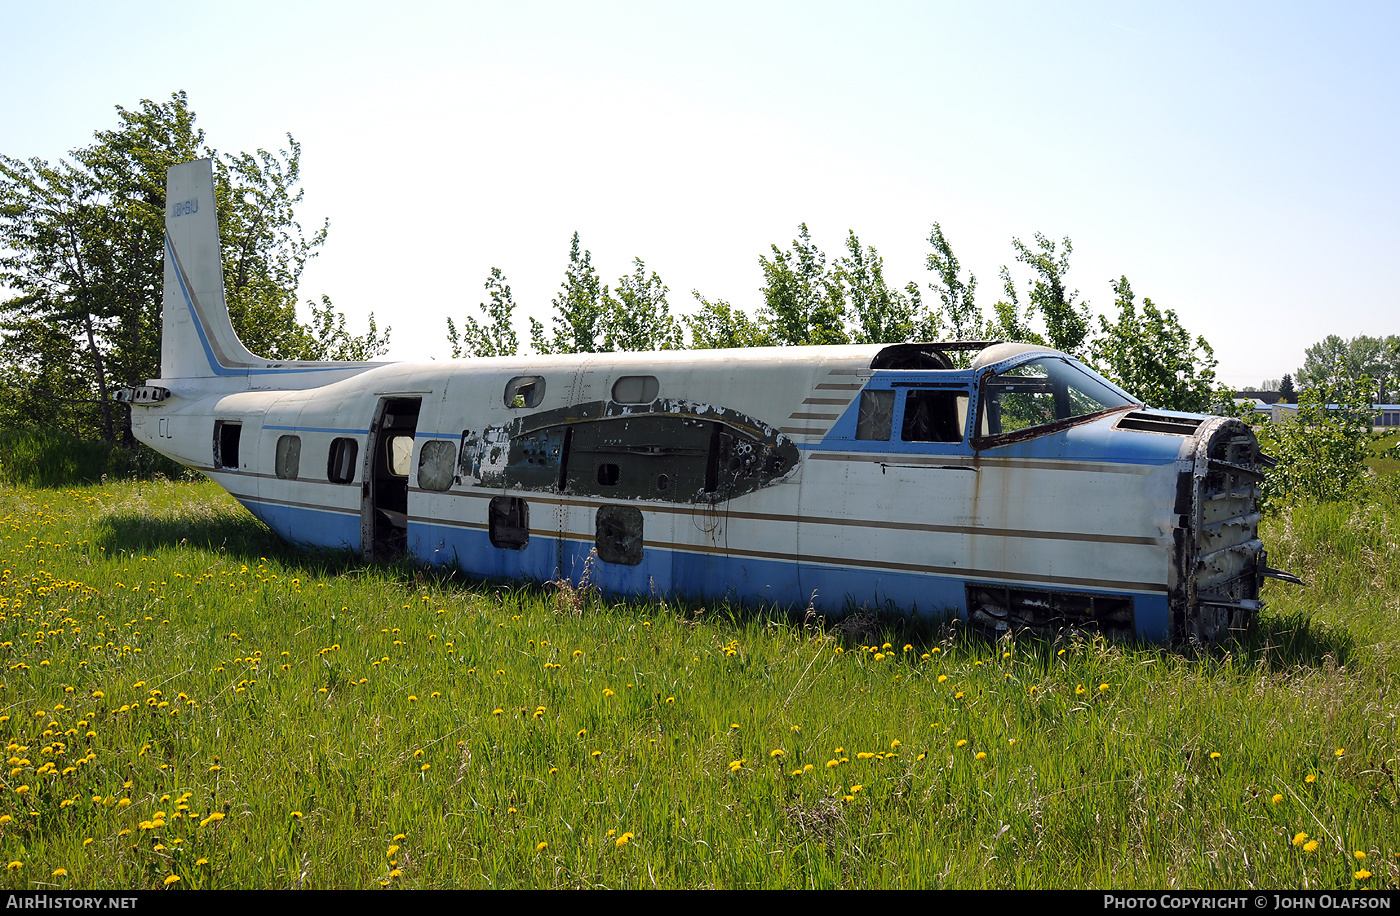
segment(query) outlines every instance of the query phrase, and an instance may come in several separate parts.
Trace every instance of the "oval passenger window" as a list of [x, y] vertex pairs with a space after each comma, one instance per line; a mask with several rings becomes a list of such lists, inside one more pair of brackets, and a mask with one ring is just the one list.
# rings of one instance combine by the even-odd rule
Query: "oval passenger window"
[[537, 376], [521, 376], [513, 378], [507, 383], [504, 393], [504, 406], [511, 408], [534, 408], [541, 403], [545, 390], [545, 381], [543, 377]]
[[650, 403], [657, 398], [659, 391], [659, 380], [653, 376], [624, 376], [617, 379], [612, 388], [612, 397], [615, 402], [626, 404], [639, 404]]

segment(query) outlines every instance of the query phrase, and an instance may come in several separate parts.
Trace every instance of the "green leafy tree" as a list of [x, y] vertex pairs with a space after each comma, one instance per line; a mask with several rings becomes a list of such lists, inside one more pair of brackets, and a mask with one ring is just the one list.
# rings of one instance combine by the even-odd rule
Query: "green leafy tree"
[[913, 339], [922, 332], [926, 333], [933, 328], [933, 316], [924, 316], [921, 295], [916, 284], [911, 283], [902, 291], [890, 288], [884, 277], [883, 260], [873, 246], [863, 248], [854, 231], [849, 231], [846, 243], [847, 253], [835, 263], [834, 275], [842, 300], [842, 310], [853, 319], [854, 327], [848, 337], [852, 343], [898, 343]]
[[1366, 375], [1375, 386], [1373, 395], [1377, 401], [1388, 402], [1394, 397], [1400, 378], [1400, 337], [1377, 338], [1363, 335], [1347, 340], [1335, 335], [1330, 335], [1306, 350], [1304, 364], [1296, 374], [1297, 382], [1305, 387], [1320, 386], [1335, 387], [1352, 383]]
[[761, 290], [764, 302], [759, 318], [773, 342], [778, 345], [839, 344], [850, 342], [844, 327], [844, 305], [839, 276], [827, 270], [825, 256], [811, 241], [807, 225], [803, 223], [799, 228], [799, 235], [788, 252], [771, 245], [772, 258], [759, 257], [765, 283]]
[[1015, 237], [1012, 242], [1017, 261], [1030, 266], [1037, 276], [1029, 282], [1029, 307], [1041, 316], [1046, 330], [1045, 341], [1050, 347], [1077, 356], [1091, 333], [1090, 314], [1087, 304], [1075, 304], [1078, 291], [1067, 291], [1065, 278], [1073, 245], [1068, 237], [1062, 239], [1062, 249], [1057, 249], [1056, 243], [1041, 233], [1035, 233], [1036, 248], [1032, 249]]
[[733, 307], [725, 300], [710, 301], [697, 291], [691, 291], [700, 304], [699, 312], [682, 318], [691, 335], [691, 349], [735, 348], [773, 345], [773, 341], [759, 323], [752, 320], [741, 310]]
[[[112, 400], [110, 332], [120, 326], [120, 300], [126, 298], [125, 277], [111, 274], [114, 263], [119, 263], [120, 231], [101, 184], [86, 170], [64, 161], [53, 167], [37, 158], [25, 163], [6, 157], [0, 160], [0, 235], [5, 253], [0, 256], [0, 282], [19, 293], [0, 306], [0, 331], [4, 331], [3, 354], [10, 367], [6, 380], [17, 388], [4, 394], [21, 415], [53, 415], [55, 406], [70, 405], [77, 408], [75, 422], [96, 421], [102, 439], [115, 440], [117, 406]], [[37, 411], [35, 401], [49, 401]]]
[[985, 327], [989, 337], [1005, 341], [1046, 345], [1045, 339], [1034, 331], [1030, 323], [1035, 313], [1034, 306], [1027, 306], [1023, 315], [1014, 279], [1006, 266], [1002, 266], [1000, 270], [1004, 298], [995, 303], [993, 307], [996, 319]]
[[667, 298], [668, 288], [654, 271], [649, 274], [641, 258], [634, 258], [634, 271], [618, 279], [615, 299], [603, 288], [606, 305], [603, 322], [604, 350], [638, 351], [680, 349], [684, 343], [684, 333], [681, 323], [671, 315]]
[[554, 299], [553, 334], [549, 334], [543, 324], [532, 317], [530, 321], [532, 345], [537, 352], [543, 354], [585, 353], [599, 352], [604, 343], [608, 290], [600, 281], [591, 261], [591, 252], [581, 249], [579, 236], [576, 231], [572, 237], [569, 261], [560, 292]]
[[[95, 133], [94, 142], [57, 163], [0, 157], [0, 283], [14, 294], [0, 305], [1, 421], [11, 426], [38, 423], [113, 442], [120, 435], [129, 440], [129, 410], [111, 399], [115, 388], [159, 375], [166, 171], [173, 164], [207, 156], [216, 158], [215, 191], [224, 243], [225, 276], [234, 327], [251, 350], [276, 358], [311, 358], [331, 347], [345, 348], [351, 339], [326, 299], [312, 308], [314, 327], [306, 330], [296, 320], [296, 287], [305, 261], [324, 240], [324, 229], [307, 239], [296, 221], [299, 148], [289, 136], [291, 152], [220, 157], [208, 147], [182, 92], [165, 102], [143, 101], [137, 109], [117, 108], [118, 128]], [[361, 339], [360, 352], [382, 348], [388, 337], [378, 338], [371, 322], [371, 334]]]
[[216, 189], [223, 254], [225, 294], [234, 328], [251, 351], [273, 359], [312, 359], [317, 347], [297, 319], [297, 290], [304, 267], [324, 244], [328, 231], [328, 222], [308, 238], [296, 218], [295, 211], [305, 192], [299, 186], [300, 145], [288, 134], [289, 149], [272, 153], [264, 150], [222, 157], [216, 170]]
[[320, 305], [307, 301], [312, 316], [309, 325], [302, 329], [303, 338], [299, 350], [298, 359], [348, 361], [357, 362], [370, 361], [388, 351], [390, 340], [390, 329], [386, 328], [381, 337], [373, 313], [368, 316], [368, 331], [361, 335], [351, 335], [347, 329], [345, 315], [335, 309], [329, 296], [323, 294]]
[[1279, 387], [1280, 399], [1280, 403], [1291, 404], [1295, 402], [1297, 396], [1293, 380], [1291, 374], [1285, 374], [1282, 379]]
[[452, 346], [452, 358], [479, 356], [484, 357], [518, 355], [519, 341], [513, 325], [513, 314], [516, 307], [511, 290], [502, 271], [493, 266], [485, 284], [490, 302], [478, 304], [485, 320], [481, 322], [472, 316], [465, 317], [460, 333], [451, 316], [447, 318], [448, 338]]
[[1150, 298], [1143, 298], [1140, 312], [1127, 277], [1123, 276], [1112, 284], [1116, 297], [1117, 319], [1111, 323], [1106, 317], [1099, 316], [1099, 335], [1090, 346], [1095, 365], [1121, 387], [1155, 407], [1192, 412], [1207, 412], [1213, 399], [1216, 362], [1211, 347], [1204, 337], [1193, 337], [1181, 324], [1174, 310], [1158, 310]]
[[929, 285], [929, 289], [938, 295], [941, 304], [936, 320], [930, 329], [936, 333], [941, 326], [947, 328], [953, 340], [982, 340], [989, 332], [975, 298], [977, 283], [976, 276], [969, 271], [967, 280], [963, 282], [961, 266], [939, 224], [935, 221], [930, 232], [929, 242], [933, 250], [926, 257], [927, 268], [937, 274], [937, 280]]
[[1266, 506], [1273, 506], [1310, 500], [1337, 501], [1355, 497], [1365, 478], [1370, 428], [1372, 383], [1368, 376], [1338, 385], [1315, 385], [1300, 393], [1296, 415], [1282, 423], [1260, 423], [1255, 428], [1262, 449], [1277, 461], [1266, 474], [1263, 490]]

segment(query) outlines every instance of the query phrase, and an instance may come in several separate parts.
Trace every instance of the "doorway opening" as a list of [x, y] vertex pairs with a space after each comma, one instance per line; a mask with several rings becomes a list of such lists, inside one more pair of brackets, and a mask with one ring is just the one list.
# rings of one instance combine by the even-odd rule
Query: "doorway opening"
[[407, 550], [408, 490], [414, 440], [422, 398], [384, 398], [380, 402], [376, 418], [370, 429], [370, 464], [365, 486], [365, 509], [362, 523], [366, 557], [373, 559], [391, 559], [403, 556]]

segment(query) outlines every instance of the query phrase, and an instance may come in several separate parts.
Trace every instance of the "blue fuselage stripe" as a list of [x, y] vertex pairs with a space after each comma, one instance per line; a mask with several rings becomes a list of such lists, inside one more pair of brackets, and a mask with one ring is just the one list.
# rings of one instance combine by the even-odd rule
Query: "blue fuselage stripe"
[[[728, 555], [646, 546], [641, 564], [631, 566], [601, 562], [590, 540], [532, 534], [523, 550], [497, 549], [484, 529], [413, 521], [408, 526], [408, 549], [418, 560], [437, 565], [456, 565], [469, 574], [490, 578], [547, 581], [559, 575], [561, 557], [564, 575], [576, 583], [586, 579], [605, 592], [638, 596], [682, 595], [709, 600], [762, 601], [785, 606], [811, 606], [818, 612], [836, 614], [862, 606], [898, 608], [927, 618], [951, 613], [966, 617], [966, 580], [953, 576], [804, 561]], [[307, 509], [260, 500], [242, 503], [276, 532], [293, 543], [359, 550], [362, 529], [358, 515]], [[1169, 637], [1168, 596], [1110, 589], [1074, 589], [1080, 591], [1133, 598], [1138, 638], [1160, 641]], [[1026, 583], [1007, 583], [1016, 588]]]

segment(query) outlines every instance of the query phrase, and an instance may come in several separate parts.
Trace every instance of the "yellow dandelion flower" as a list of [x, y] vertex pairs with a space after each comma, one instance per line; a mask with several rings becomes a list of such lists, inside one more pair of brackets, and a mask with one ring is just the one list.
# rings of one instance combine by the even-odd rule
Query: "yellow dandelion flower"
[[558, 771], [558, 767], [550, 767], [548, 773], [550, 775], [556, 774]]
[[634, 838], [634, 834], [630, 832], [626, 832], [616, 838], [615, 844], [618, 848], [628, 844]]
[[1363, 861], [1367, 858], [1367, 854], [1363, 851], [1358, 850], [1353, 853], [1354, 858], [1358, 861]]
[[1087, 689], [1081, 684], [1077, 684], [1075, 692], [1077, 696], [1082, 696], [1087, 693]]
[[211, 823], [216, 823], [224, 819], [225, 815], [220, 812], [214, 812], [203, 819], [200, 823], [201, 828], [205, 827]]
[[1284, 799], [1283, 794], [1274, 794], [1271, 799], [1271, 803], [1275, 806], [1281, 805]]
[[737, 772], [743, 767], [745, 760], [741, 758], [730, 762], [729, 767], [730, 772]]
[[839, 760], [835, 759], [831, 759], [825, 764], [826, 768], [833, 768], [839, 765]]
[[392, 838], [391, 842], [397, 842], [406, 839], [406, 834], [399, 833]]
[[1310, 840], [1303, 845], [1303, 851], [1307, 853], [1314, 853], [1319, 847], [1319, 841], [1314, 839], [1315, 840]]
[[786, 756], [785, 752], [782, 748], [772, 750], [770, 753], [770, 758], [781, 758]]
[[12, 817], [7, 814], [0, 817], [0, 825], [4, 825], [9, 823], [12, 821]]
[[386, 852], [386, 857], [391, 858], [400, 850], [400, 846], [395, 844], [389, 846]]
[[1346, 753], [1344, 748], [1337, 748], [1335, 752], [1334, 752], [1336, 757], [1339, 758], [1343, 757]]
[[1212, 752], [1210, 755], [1210, 759], [1217, 760], [1221, 758], [1221, 753], [1217, 752]]
[[535, 852], [544, 852], [548, 847], [548, 843], [543, 841], [542, 841], [537, 844]]
[[402, 870], [395, 868], [389, 872], [389, 878], [399, 878], [402, 874]]
[[665, 702], [668, 704], [674, 704], [676, 698], [673, 696], [668, 696]]
[[968, 743], [966, 739], [961, 739], [956, 742], [956, 747], [959, 748], [965, 747]]
[[854, 795], [844, 795], [842, 798], [843, 802], [850, 803], [854, 801]]
[[209, 860], [206, 858], [201, 858], [196, 861], [196, 866], [202, 866], [207, 865]]
[[426, 772], [431, 768], [431, 764], [425, 763], [420, 767], [420, 772]]
[[1298, 832], [1292, 839], [1292, 845], [1295, 847], [1300, 847], [1308, 840], [1308, 834], [1305, 832]]
[[409, 695], [407, 699], [410, 703], [419, 701], [417, 695]]
[[984, 752], [978, 752], [974, 758], [980, 761], [987, 759], [987, 754]]
[[66, 877], [68, 874], [67, 870], [61, 867], [56, 869], [52, 873], [52, 877]]
[[22, 868], [23, 864], [21, 861], [16, 860], [9, 862], [7, 868], [10, 870], [14, 870]]
[[1358, 881], [1363, 881], [1372, 877], [1372, 873], [1365, 869], [1360, 869], [1354, 873], [1354, 879]]
[[1310, 784], [1315, 783], [1316, 779], [1316, 774], [1308, 774], [1305, 778], [1305, 783]]
[[599, 750], [592, 751], [590, 757], [597, 758], [601, 757], [601, 751]]
[[492, 715], [499, 715], [503, 714], [503, 708], [494, 708]]
[[586, 729], [580, 729], [577, 733], [576, 737], [580, 739], [584, 738], [587, 733]]
[[964, 694], [961, 690], [955, 693], [954, 698], [959, 700], [963, 698]]
[[613, 691], [609, 688], [605, 688], [603, 692], [603, 697], [611, 697], [615, 695]]

